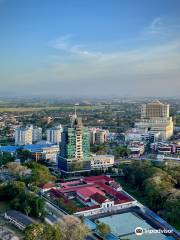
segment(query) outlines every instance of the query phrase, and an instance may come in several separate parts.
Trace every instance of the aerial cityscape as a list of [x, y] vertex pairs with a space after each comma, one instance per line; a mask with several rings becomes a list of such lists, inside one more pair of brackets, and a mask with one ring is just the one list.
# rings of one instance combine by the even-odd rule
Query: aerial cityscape
[[176, 0], [128, 0], [124, 1], [114, 0], [33, 0], [29, 1], [17, 0], [0, 0], [0, 113], [0, 240], [180, 240], [180, 234], [180, 66], [180, 2]]

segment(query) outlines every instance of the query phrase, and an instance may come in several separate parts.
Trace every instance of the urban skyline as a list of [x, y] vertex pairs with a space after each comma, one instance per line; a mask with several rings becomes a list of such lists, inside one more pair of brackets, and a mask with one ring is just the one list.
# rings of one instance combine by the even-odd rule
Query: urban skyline
[[180, 63], [180, 0], [29, 0], [0, 0], [0, 239], [35, 240], [99, 240], [139, 239], [180, 240], [180, 224], [179, 220], [180, 204]]

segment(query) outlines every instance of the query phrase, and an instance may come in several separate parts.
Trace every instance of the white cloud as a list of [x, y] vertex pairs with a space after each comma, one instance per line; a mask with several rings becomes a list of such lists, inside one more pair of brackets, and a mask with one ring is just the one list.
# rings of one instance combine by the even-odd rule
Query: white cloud
[[64, 51], [62, 52], [67, 53], [82, 56], [87, 57], [85, 56], [91, 57], [95, 57], [101, 55], [101, 52], [95, 52], [87, 50], [83, 45], [77, 44], [73, 44], [71, 43], [72, 37], [72, 35], [70, 34], [63, 36], [52, 41], [48, 44], [49, 46], [50, 47], [59, 50]]
[[150, 24], [146, 29], [148, 34], [162, 34], [162, 33], [164, 29], [164, 25], [163, 18], [159, 17], [155, 17], [157, 18], [154, 18]]
[[63, 44], [58, 44], [60, 50], [64, 49], [69, 58], [62, 57], [63, 61], [58, 59], [58, 52], [57, 54], [57, 58], [47, 67], [30, 74], [30, 79], [35, 78], [39, 79], [40, 84], [51, 79], [56, 84], [62, 85], [65, 83], [77, 82], [77, 86], [80, 82], [98, 81], [104, 84], [108, 77], [112, 82], [117, 83], [117, 81], [122, 81], [122, 79], [129, 79], [125, 84], [129, 84], [133, 85], [138, 79], [142, 79], [142, 85], [146, 84], [146, 77], [154, 79], [158, 76], [165, 77], [165, 78], [169, 77], [170, 81], [172, 75], [180, 76], [180, 42], [179, 40], [161, 45], [139, 48], [129, 51], [106, 53], [92, 52], [89, 50], [82, 50], [79, 45], [67, 44], [63, 39]]
[[[52, 41], [47, 45], [54, 50], [49, 57], [49, 64], [40, 69], [35, 70], [25, 74], [17, 75], [13, 75], [12, 78], [15, 84], [23, 82], [23, 87], [29, 89], [46, 92], [58, 92], [61, 94], [97, 94], [119, 93], [121, 95], [127, 94], [144, 95], [158, 95], [179, 94], [180, 82], [179, 80], [180, 76], [180, 39], [172, 41], [166, 42], [163, 44], [156, 43], [140, 47], [136, 47], [132, 50], [124, 49], [123, 51], [105, 52], [96, 51], [82, 44], [76, 43], [73, 38], [73, 35], [69, 34]], [[160, 19], [155, 19], [151, 25], [151, 30], [156, 28], [160, 23]], [[15, 86], [12, 82], [11, 87]]]

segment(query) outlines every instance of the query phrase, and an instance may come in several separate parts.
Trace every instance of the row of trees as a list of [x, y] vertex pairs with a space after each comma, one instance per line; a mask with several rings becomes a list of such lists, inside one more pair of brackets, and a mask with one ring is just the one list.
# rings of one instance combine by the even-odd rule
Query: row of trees
[[54, 226], [49, 225], [40, 223], [41, 224], [34, 224], [25, 229], [25, 239], [28, 240], [71, 240], [69, 239], [78, 240], [84, 240], [87, 235], [90, 234], [90, 230], [88, 228], [80, 219], [73, 216], [64, 216], [59, 223]]
[[[128, 157], [130, 153], [130, 151], [127, 146], [128, 145], [124, 145], [122, 146], [118, 146], [114, 148], [112, 152], [113, 154], [113, 156], [114, 154], [116, 158], [123, 157]], [[92, 152], [100, 155], [103, 154], [107, 154], [111, 151], [109, 146], [104, 144], [100, 145], [93, 145], [91, 146], [91, 150]]]
[[38, 217], [44, 216], [45, 212], [44, 211], [44, 204], [45, 204], [44, 200], [39, 197], [33, 193], [28, 191], [27, 191], [25, 183], [20, 181], [16, 181], [12, 183], [4, 183], [0, 185], [0, 199], [3, 201], [9, 201], [11, 205], [12, 208], [19, 210], [23, 212], [27, 215]]
[[125, 175], [125, 180], [132, 188], [136, 188], [141, 195], [144, 199], [146, 204], [155, 211], [163, 217], [170, 223], [178, 228], [180, 227], [179, 224], [180, 200], [180, 192], [179, 188], [180, 180], [180, 166], [172, 167], [162, 167], [164, 168], [157, 167], [148, 162], [138, 162], [124, 167], [123, 171]]
[[[69, 239], [78, 240], [84, 240], [87, 236], [91, 234], [91, 232], [89, 228], [84, 224], [83, 219], [77, 218], [73, 216], [69, 215], [67, 216], [63, 216], [63, 217], [59, 223], [53, 226], [46, 224], [41, 223], [39, 224], [34, 224], [26, 228], [25, 233], [25, 239], [28, 240], [71, 240]], [[97, 229], [102, 236], [105, 236], [111, 232], [110, 228], [107, 224], [99, 222], [97, 224]]]

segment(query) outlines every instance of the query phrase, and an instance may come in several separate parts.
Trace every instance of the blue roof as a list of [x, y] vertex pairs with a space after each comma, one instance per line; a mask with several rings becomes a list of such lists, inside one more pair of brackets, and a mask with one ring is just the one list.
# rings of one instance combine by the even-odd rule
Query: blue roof
[[8, 145], [10, 146], [0, 146], [0, 151], [5, 152], [14, 152], [21, 147], [17, 146], [14, 146]]
[[4, 146], [0, 146], [0, 151], [5, 152], [9, 152], [13, 153], [17, 151], [17, 150], [21, 148], [26, 149], [30, 151], [34, 151], [41, 150], [42, 148], [54, 146], [54, 144], [49, 144], [50, 143], [46, 144], [36, 144], [21, 146], [10, 146], [12, 145]]

